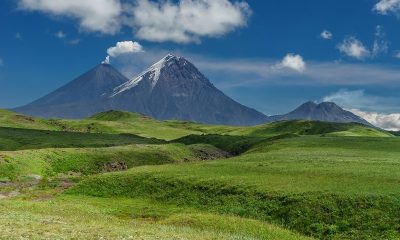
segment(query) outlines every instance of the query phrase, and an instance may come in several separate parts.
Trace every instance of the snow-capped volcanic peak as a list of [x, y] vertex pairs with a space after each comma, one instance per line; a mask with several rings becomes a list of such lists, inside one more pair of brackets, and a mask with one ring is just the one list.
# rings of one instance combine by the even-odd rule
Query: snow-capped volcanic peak
[[113, 94], [109, 97], [113, 97], [121, 93], [129, 90], [135, 87], [143, 80], [148, 79], [151, 85], [151, 89], [152, 89], [156, 86], [161, 74], [162, 69], [169, 66], [175, 62], [177, 60], [183, 59], [180, 57], [178, 57], [172, 54], [168, 54], [163, 58], [159, 61], [143, 72], [137, 77], [127, 82], [122, 85], [115, 88]]
[[163, 58], [158, 62], [151, 66], [146, 72], [150, 73], [150, 77], [151, 83], [152, 88], [154, 88], [156, 85], [159, 79], [161, 72], [162, 69], [167, 66], [167, 67], [173, 64], [173, 60], [178, 60], [182, 58], [176, 56], [172, 54], [169, 54]]
[[58, 90], [27, 106], [15, 110], [18, 112], [51, 118], [85, 118], [96, 113], [111, 110], [118, 110], [142, 113], [159, 120], [175, 120], [192, 121], [209, 124], [244, 125], [254, 125], [266, 122], [269, 118], [255, 110], [241, 105], [216, 88], [193, 64], [184, 58], [168, 54], [134, 79], [128, 79], [111, 66], [103, 63]]

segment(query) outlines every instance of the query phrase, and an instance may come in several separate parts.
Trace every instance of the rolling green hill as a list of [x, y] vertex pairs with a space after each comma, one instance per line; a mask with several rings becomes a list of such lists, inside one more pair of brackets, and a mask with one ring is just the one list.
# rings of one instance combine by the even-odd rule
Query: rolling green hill
[[251, 127], [239, 127], [219, 126], [200, 124], [192, 122], [170, 121], [158, 121], [140, 114], [118, 111], [110, 111], [97, 114], [85, 120], [40, 119], [19, 115], [6, 110], [0, 110], [0, 127], [46, 130], [74, 132], [104, 133], [113, 134], [124, 133], [133, 134], [144, 137], [171, 140], [183, 137], [189, 135], [195, 135], [212, 134], [242, 136], [268, 137], [285, 134], [310, 135], [319, 134], [332, 134], [338, 136], [365, 136], [388, 137], [393, 135], [388, 132], [353, 123], [346, 124], [302, 121], [285, 121]]
[[97, 147], [112, 146], [144, 143], [151, 144], [164, 142], [162, 140], [150, 139], [130, 134], [113, 134], [91, 133], [67, 132], [58, 131], [38, 130], [11, 128], [4, 128], [0, 127], [0, 151], [10, 150], [33, 149], [49, 148], [54, 147], [60, 148], [75, 147]]
[[52, 120], [31, 118], [0, 110], [0, 225], [0, 236], [8, 239], [33, 238], [150, 239], [158, 238], [165, 239], [304, 239], [311, 237], [322, 239], [400, 239], [400, 191], [397, 186], [400, 181], [400, 139], [390, 133], [358, 124], [344, 124], [303, 121], [285, 121], [251, 127], [212, 126], [190, 122], [158, 121], [139, 114], [116, 111], [100, 113], [84, 120]]
[[265, 221], [270, 221], [303, 233], [320, 238], [373, 238], [397, 236], [400, 205], [398, 198], [400, 191], [395, 187], [400, 178], [400, 165], [398, 160], [400, 155], [400, 139], [392, 138], [316, 137], [314, 136], [282, 139], [257, 145], [241, 156], [224, 160], [192, 164], [139, 167], [126, 172], [101, 175], [88, 178], [77, 185], [69, 193], [103, 197], [143, 197], [157, 200], [161, 202], [169, 202], [221, 214], [233, 214], [238, 216], [254, 218]]
[[113, 111], [97, 114], [87, 119], [81, 120], [46, 119], [34, 118], [20, 115], [4, 110], [0, 110], [0, 127], [29, 129], [59, 131], [71, 132], [94, 133], [120, 134], [124, 133], [138, 135], [143, 137], [163, 139], [168, 140], [192, 134], [202, 133], [198, 131], [177, 127], [167, 122], [161, 122], [139, 114], [125, 112]]
[[57, 239], [61, 238], [72, 239], [142, 239], [146, 240], [159, 239], [173, 240], [180, 239], [206, 240], [223, 239], [229, 240], [234, 239], [296, 240], [310, 239], [265, 222], [250, 219], [228, 216], [211, 214], [170, 204], [162, 204], [144, 199], [99, 198], [64, 196], [50, 201], [0, 200], [0, 223], [2, 227], [0, 231], [1, 239], [20, 239], [19, 235], [31, 239]]
[[0, 179], [17, 179], [32, 175], [37, 175], [45, 177], [52, 177], [63, 174], [75, 173], [81, 175], [87, 175], [106, 172], [120, 171], [143, 165], [158, 165], [172, 163], [177, 163], [192, 162], [210, 160], [228, 157], [227, 153], [210, 145], [199, 144], [188, 146], [180, 144], [156, 145], [140, 144], [112, 147], [82, 148], [56, 148], [14, 151], [0, 152]]

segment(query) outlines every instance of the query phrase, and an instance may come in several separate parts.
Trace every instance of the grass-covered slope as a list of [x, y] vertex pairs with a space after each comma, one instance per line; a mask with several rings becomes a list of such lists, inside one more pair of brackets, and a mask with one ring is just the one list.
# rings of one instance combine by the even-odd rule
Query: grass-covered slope
[[396, 187], [400, 181], [400, 139], [390, 133], [358, 124], [344, 124], [303, 121], [287, 121], [248, 127], [212, 126], [190, 122], [158, 121], [139, 114], [116, 111], [100, 113], [83, 120], [54, 120], [25, 117], [6, 111], [0, 111], [0, 225], [0, 239], [41, 238], [60, 238], [153, 239], [303, 239], [299, 234], [325, 239], [385, 239], [400, 238], [400, 190]]
[[0, 239], [133, 239], [151, 240], [156, 239], [171, 240], [182, 239], [205, 240], [224, 239], [228, 240], [235, 239], [286, 240], [299, 240], [307, 238], [270, 224], [259, 221], [229, 216], [216, 215], [168, 204], [162, 204], [144, 199], [120, 199], [69, 197], [64, 197], [46, 201], [30, 201], [16, 200], [0, 201]]
[[240, 217], [257, 219], [263, 221], [271, 222], [304, 234], [324, 239], [328, 238], [345, 239], [361, 239], [398, 238], [399, 219], [398, 212], [400, 204], [396, 196], [379, 196], [369, 195], [349, 196], [316, 192], [317, 193], [288, 194], [272, 193], [256, 190], [250, 186], [244, 185], [235, 185], [234, 183], [216, 179], [185, 178], [176, 176], [172, 177], [154, 173], [152, 174], [136, 174], [132, 175], [124, 174], [108, 174], [101, 177], [94, 177], [79, 184], [76, 189], [71, 189], [70, 193], [102, 197], [110, 197], [121, 196], [134, 198], [138, 197], [152, 199], [161, 202], [175, 204], [209, 212], [213, 214], [232, 214]]
[[393, 135], [387, 132], [357, 123], [335, 123], [314, 121], [296, 120], [291, 121], [285, 121], [277, 122], [243, 129], [241, 132], [237, 133], [238, 135], [242, 135], [260, 137], [267, 137], [286, 134], [307, 135], [341, 136], [368, 137], [392, 137]]
[[255, 145], [244, 154], [236, 158], [203, 163], [159, 166], [138, 168], [122, 173], [115, 173], [91, 177], [78, 184], [70, 193], [106, 197], [120, 196], [129, 197], [143, 197], [192, 207], [217, 213], [225, 213], [277, 223], [308, 235], [324, 238], [364, 238], [389, 238], [400, 237], [399, 229], [400, 191], [395, 187], [400, 180], [400, 140], [396, 138], [368, 138], [307, 136], [303, 137], [280, 139]]
[[199, 144], [187, 146], [181, 144], [155, 145], [136, 144], [124, 146], [95, 148], [57, 148], [34, 150], [14, 151], [0, 152], [0, 180], [16, 180], [35, 175], [45, 178], [54, 177], [61, 174], [87, 175], [108, 172], [123, 171], [134, 167], [146, 165], [158, 165], [172, 163], [178, 163], [202, 161], [227, 157], [227, 153], [212, 146]]
[[162, 143], [163, 141], [155, 139], [150, 139], [130, 134], [111, 134], [89, 133], [66, 132], [58, 131], [37, 130], [14, 128], [6, 128], [0, 127], [0, 151], [27, 149], [53, 148], [84, 147], [96, 147], [113, 146], [146, 143], [150, 144], [153, 143]]
[[120, 111], [110, 111], [97, 114], [87, 119], [79, 120], [49, 119], [43, 119], [20, 115], [6, 110], [0, 110], [0, 127], [13, 128], [33, 129], [40, 130], [63, 131], [72, 132], [95, 133], [122, 134], [121, 133], [133, 134], [138, 135], [143, 137], [163, 139], [168, 140], [181, 137], [190, 134], [202, 134], [198, 131], [189, 129], [165, 122], [155, 120], [146, 116], [140, 114]]
[[236, 155], [240, 154], [250, 149], [257, 144], [274, 142], [280, 139], [285, 139], [303, 136], [337, 137], [353, 137], [344, 139], [355, 139], [354, 137], [363, 137], [390, 138], [394, 137], [391, 133], [384, 131], [372, 128], [359, 124], [348, 123], [344, 124], [312, 121], [284, 121], [257, 126], [244, 128], [230, 129], [226, 132], [222, 131], [215, 131], [220, 134], [204, 134], [200, 135], [196, 134], [186, 136], [172, 141], [191, 145], [189, 144], [201, 143], [210, 144]]
[[237, 136], [260, 137], [270, 137], [288, 134], [295, 135], [332, 135], [336, 136], [375, 137], [393, 137], [393, 135], [387, 131], [381, 130], [360, 124], [356, 123], [335, 123], [314, 121], [296, 120], [292, 120], [290, 121], [282, 121], [248, 127], [240, 127], [220, 126], [206, 125], [189, 122], [168, 121], [167, 123], [171, 126], [178, 128], [182, 128], [202, 134], [225, 135]]
[[[98, 113], [88, 118], [88, 119], [92, 120], [107, 121], [127, 121], [135, 119], [151, 119], [151, 118], [141, 114], [137, 113], [121, 111], [116, 111], [110, 110], [112, 111], [102, 112]], [[154, 120], [154, 122], [157, 122], [157, 120]]]
[[50, 124], [50, 121], [42, 119], [35, 118], [18, 114], [7, 110], [4, 110], [0, 109], [0, 127], [17, 128], [33, 129], [44, 130], [57, 130], [61, 129], [57, 126]]
[[387, 132], [361, 125], [352, 123], [346, 124], [303, 121], [293, 121], [279, 122], [251, 127], [241, 127], [219, 126], [200, 124], [192, 122], [170, 121], [158, 121], [140, 114], [120, 111], [111, 111], [99, 113], [87, 119], [81, 120], [43, 119], [34, 118], [20, 115], [4, 110], [0, 110], [0, 127], [19, 128], [62, 131], [75, 132], [106, 133], [112, 134], [125, 133], [138, 135], [144, 137], [171, 140], [190, 135], [212, 134], [221, 135], [249, 136], [258, 137], [268, 137], [285, 134], [311, 135], [318, 134], [332, 134], [340, 136], [368, 136], [385, 137], [394, 135]]

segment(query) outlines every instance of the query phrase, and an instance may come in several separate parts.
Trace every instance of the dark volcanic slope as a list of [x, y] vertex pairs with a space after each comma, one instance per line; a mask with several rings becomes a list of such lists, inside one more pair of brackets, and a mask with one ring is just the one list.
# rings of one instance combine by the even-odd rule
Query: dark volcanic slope
[[27, 105], [12, 110], [29, 115], [50, 118], [84, 118], [99, 112], [110, 110], [122, 110], [146, 114], [160, 120], [172, 119], [179, 120], [186, 120], [212, 124], [237, 125], [252, 125], [264, 123], [268, 120], [266, 116], [255, 110], [244, 106], [234, 101], [219, 90], [192, 64], [183, 58], [172, 55], [168, 55], [152, 66], [138, 77], [130, 81], [108, 64], [101, 64], [66, 85], [42, 98]]
[[83, 118], [91, 115], [97, 112], [107, 110], [107, 106], [104, 101], [112, 92], [114, 88], [128, 81], [130, 81], [110, 65], [106, 64], [100, 64], [86, 73], [77, 78], [71, 82], [49, 94], [27, 105], [12, 110], [14, 111], [28, 115], [41, 117], [60, 118]]
[[283, 115], [279, 115], [270, 117], [271, 121], [292, 120], [310, 120], [331, 122], [346, 123], [353, 122], [360, 123], [371, 126], [371, 124], [362, 118], [350, 112], [343, 109], [334, 103], [330, 102], [325, 102], [318, 104], [311, 102], [307, 102], [288, 114]]
[[164, 58], [152, 66], [138, 77], [126, 83], [115, 89], [115, 92], [111, 95], [110, 100], [114, 109], [140, 112], [161, 120], [171, 119], [195, 121], [203, 123], [213, 124], [236, 125], [253, 125], [263, 123], [267, 121], [267, 117], [261, 113], [255, 110], [244, 106], [234, 101], [219, 90], [192, 64], [184, 58], [169, 55]]

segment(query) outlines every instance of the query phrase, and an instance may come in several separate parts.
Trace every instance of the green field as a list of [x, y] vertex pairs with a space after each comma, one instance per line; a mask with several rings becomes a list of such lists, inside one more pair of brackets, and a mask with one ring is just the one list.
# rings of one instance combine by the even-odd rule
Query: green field
[[113, 111], [98, 114], [85, 120], [47, 120], [20, 116], [8, 111], [0, 111], [0, 231], [0, 239], [58, 239], [224, 239], [400, 239], [400, 139], [390, 133], [358, 124], [343, 124], [303, 121], [280, 122], [251, 127], [210, 126], [189, 122], [166, 121], [160, 122], [138, 114]]

